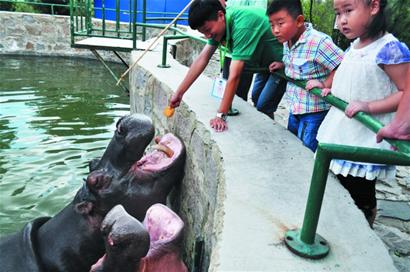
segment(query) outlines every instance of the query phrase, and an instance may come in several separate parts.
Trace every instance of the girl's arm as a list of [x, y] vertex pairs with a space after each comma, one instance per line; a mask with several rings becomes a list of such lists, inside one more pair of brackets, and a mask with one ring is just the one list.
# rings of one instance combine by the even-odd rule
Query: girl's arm
[[401, 90], [383, 99], [368, 102], [360, 101], [356, 101], [354, 100], [349, 103], [345, 110], [345, 114], [351, 119], [357, 112], [364, 112], [372, 114], [376, 114], [392, 112], [396, 111], [401, 98], [403, 93]]
[[374, 101], [367, 102], [359, 101], [351, 101], [345, 110], [345, 114], [351, 119], [357, 112], [361, 111], [373, 114], [384, 113], [396, 111], [404, 90], [406, 82], [406, 76], [409, 65], [409, 63], [402, 63], [400, 64], [388, 65], [384, 65], [383, 69], [390, 78], [395, 84], [398, 90], [399, 91], [383, 99]]

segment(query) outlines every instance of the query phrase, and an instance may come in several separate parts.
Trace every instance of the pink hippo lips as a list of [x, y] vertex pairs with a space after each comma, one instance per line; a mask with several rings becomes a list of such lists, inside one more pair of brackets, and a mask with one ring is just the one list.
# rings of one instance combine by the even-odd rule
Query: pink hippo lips
[[142, 171], [146, 171], [150, 172], [159, 171], [163, 170], [169, 167], [182, 152], [183, 146], [181, 142], [177, 137], [170, 133], [169, 133], [160, 138], [156, 138], [155, 140], [157, 144], [152, 146], [153, 151], [145, 155], [131, 167], [130, 171], [135, 172]]

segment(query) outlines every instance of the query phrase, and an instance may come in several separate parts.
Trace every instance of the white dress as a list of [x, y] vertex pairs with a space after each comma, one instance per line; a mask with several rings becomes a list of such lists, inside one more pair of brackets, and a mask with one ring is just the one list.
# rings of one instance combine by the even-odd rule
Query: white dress
[[[356, 49], [358, 40], [354, 41], [349, 49], [345, 54], [344, 58], [337, 70], [333, 81], [332, 90], [332, 94], [348, 103], [353, 100], [370, 101], [382, 99], [397, 91], [396, 86], [375, 61], [380, 58], [381, 52], [385, 55], [386, 47], [400, 43], [392, 34], [387, 34], [363, 48]], [[364, 147], [386, 149], [390, 149], [390, 145], [384, 141], [380, 144], [376, 143], [375, 133], [356, 120], [348, 118], [342, 111], [334, 107], [332, 107], [318, 130], [317, 140], [322, 143], [326, 143]], [[350, 175], [358, 177], [364, 177], [370, 181], [376, 178], [385, 179], [394, 178], [395, 174], [395, 166], [381, 165], [366, 163], [362, 163], [340, 160], [331, 160], [330, 169], [333, 173], [345, 176]], [[394, 113], [372, 115], [373, 117], [386, 125], [392, 120]], [[387, 61], [378, 63], [390, 64], [392, 52], [387, 52], [390, 54]], [[404, 51], [408, 49], [404, 44]]]

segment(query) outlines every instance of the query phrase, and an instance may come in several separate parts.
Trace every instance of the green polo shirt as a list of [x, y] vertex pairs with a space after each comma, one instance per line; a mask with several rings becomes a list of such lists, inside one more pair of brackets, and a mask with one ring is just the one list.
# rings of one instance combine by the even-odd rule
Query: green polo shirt
[[[226, 10], [226, 32], [223, 41], [228, 48], [228, 52], [231, 56], [233, 60], [241, 60], [251, 67], [265, 67], [274, 61], [282, 61], [283, 47], [272, 34], [269, 22], [264, 9], [249, 7], [228, 7]], [[212, 39], [208, 40], [208, 44], [218, 46], [219, 42]]]

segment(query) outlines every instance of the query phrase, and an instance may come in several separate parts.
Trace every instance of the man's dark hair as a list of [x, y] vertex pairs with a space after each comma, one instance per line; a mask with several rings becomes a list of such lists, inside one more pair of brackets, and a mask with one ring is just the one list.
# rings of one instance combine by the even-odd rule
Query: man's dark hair
[[292, 18], [296, 19], [299, 15], [303, 15], [303, 11], [301, 1], [299, 0], [274, 0], [269, 6], [267, 10], [267, 15], [269, 16], [282, 10], [286, 10], [292, 17]]
[[205, 22], [211, 20], [217, 20], [217, 15], [220, 10], [225, 14], [225, 9], [218, 0], [195, 0], [191, 5], [189, 10], [188, 21], [190, 27], [195, 30], [204, 25]]

